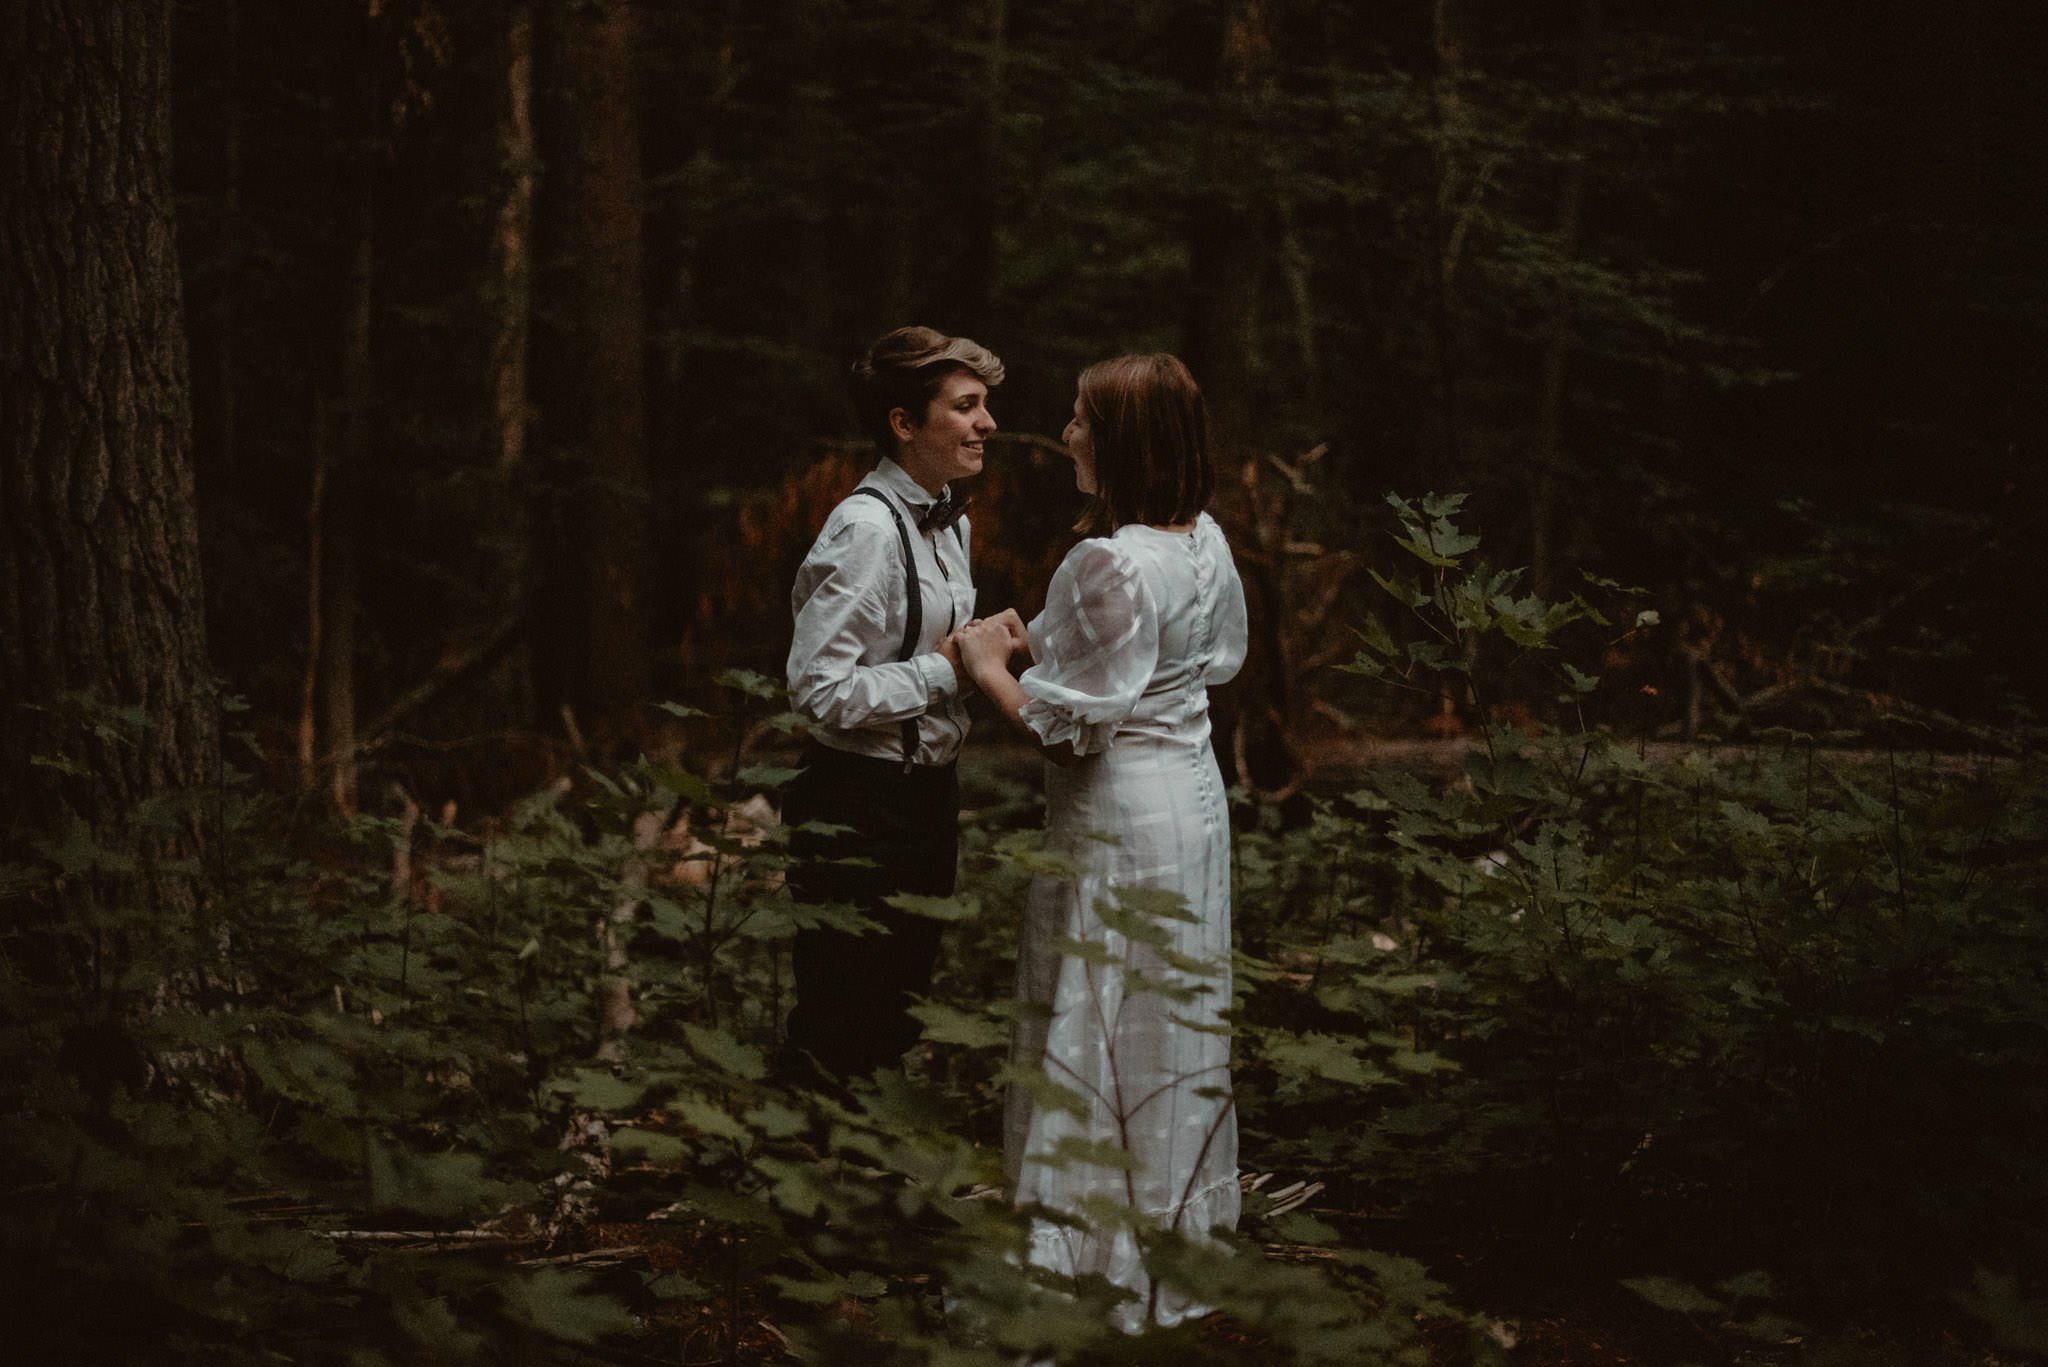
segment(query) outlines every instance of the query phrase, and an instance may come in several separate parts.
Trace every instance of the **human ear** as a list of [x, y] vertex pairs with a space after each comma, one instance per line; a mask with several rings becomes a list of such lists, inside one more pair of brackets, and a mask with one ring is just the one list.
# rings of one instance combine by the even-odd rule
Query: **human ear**
[[907, 409], [899, 406], [889, 411], [888, 420], [892, 432], [899, 441], [908, 441], [915, 435], [916, 425], [911, 420]]

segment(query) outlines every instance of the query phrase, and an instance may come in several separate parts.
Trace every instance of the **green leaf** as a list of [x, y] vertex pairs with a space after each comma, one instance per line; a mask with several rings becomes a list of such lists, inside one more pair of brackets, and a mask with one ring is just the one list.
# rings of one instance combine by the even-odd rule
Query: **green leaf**
[[647, 779], [659, 788], [691, 804], [711, 808], [722, 805], [715, 790], [704, 777], [674, 764], [649, 765], [646, 771]]
[[741, 1122], [722, 1107], [706, 1099], [692, 1096], [678, 1096], [667, 1103], [665, 1108], [680, 1120], [698, 1133], [740, 1142], [751, 1139], [751, 1133]]
[[706, 1287], [678, 1274], [670, 1273], [653, 1276], [645, 1282], [645, 1291], [655, 1299], [693, 1301], [702, 1299], [710, 1293]]
[[671, 1166], [682, 1162], [688, 1152], [684, 1143], [676, 1136], [644, 1129], [626, 1128], [615, 1131], [610, 1138], [610, 1148], [616, 1157], [658, 1166]]
[[1121, 967], [1123, 960], [1106, 946], [1098, 942], [1061, 937], [1049, 941], [1048, 948], [1066, 958], [1072, 958], [1098, 967]]
[[783, 1138], [802, 1132], [809, 1122], [805, 1115], [794, 1109], [776, 1102], [767, 1102], [748, 1111], [744, 1117], [745, 1123], [769, 1138]]
[[742, 769], [734, 776], [734, 781], [742, 787], [778, 790], [784, 787], [801, 773], [802, 769], [782, 767], [758, 763]]
[[1269, 1224], [1275, 1238], [1286, 1242], [1319, 1246], [1334, 1245], [1342, 1241], [1342, 1232], [1332, 1226], [1300, 1211], [1293, 1211], [1274, 1218]]
[[[466, 1328], [445, 1297], [433, 1296], [424, 1298], [405, 1297], [398, 1299], [392, 1308], [394, 1322], [410, 1340], [427, 1348], [435, 1356], [449, 1354], [467, 1357], [480, 1353], [484, 1346], [484, 1336]], [[376, 1361], [389, 1361], [379, 1356]]]
[[1089, 1100], [1083, 1093], [1053, 1080], [1038, 1060], [1027, 1062], [1006, 1062], [999, 1071], [998, 1079], [1006, 1085], [1020, 1089], [1035, 1107], [1045, 1110], [1057, 1110], [1083, 1120], [1090, 1114]]
[[724, 1032], [687, 1022], [682, 1029], [693, 1053], [728, 1073], [752, 1081], [766, 1076], [767, 1069], [762, 1053], [758, 1048], [740, 1043]]
[[458, 1152], [418, 1154], [373, 1134], [364, 1139], [364, 1158], [370, 1181], [371, 1207], [380, 1210], [406, 1210], [436, 1219], [470, 1216], [491, 1204], [502, 1193], [499, 1185], [485, 1178], [485, 1159], [479, 1154]]
[[1479, 546], [1480, 538], [1474, 535], [1462, 533], [1446, 517], [1438, 516], [1431, 521], [1428, 541], [1433, 550], [1440, 555], [1459, 558]]
[[1715, 1288], [1735, 1301], [1770, 1299], [1774, 1292], [1773, 1282], [1769, 1273], [1761, 1269], [1754, 1269], [1717, 1282]]
[[1396, 544], [1412, 556], [1433, 567], [1442, 568], [1456, 568], [1459, 563], [1455, 558], [1436, 552], [1418, 535], [1394, 538]]
[[1281, 1073], [1303, 1075], [1364, 1088], [1385, 1080], [1384, 1076], [1361, 1060], [1344, 1040], [1328, 1034], [1312, 1033], [1291, 1037], [1276, 1032], [1265, 1039], [1264, 1052], [1269, 1062]]
[[1430, 594], [1405, 579], [1390, 577], [1370, 568], [1367, 573], [1381, 589], [1391, 597], [1411, 608], [1420, 608], [1430, 603]]
[[1031, 1161], [1062, 1169], [1072, 1166], [1085, 1166], [1105, 1168], [1117, 1171], [1136, 1172], [1140, 1166], [1138, 1157], [1128, 1147], [1109, 1141], [1091, 1140], [1077, 1135], [1066, 1135], [1057, 1139], [1050, 1151], [1042, 1151], [1028, 1155]]
[[773, 699], [781, 696], [784, 687], [781, 683], [755, 671], [744, 669], [729, 669], [718, 674], [714, 681], [718, 686], [741, 692], [756, 699]]
[[1400, 1047], [1393, 1053], [1390, 1060], [1397, 1069], [1407, 1073], [1424, 1074], [1446, 1071], [1458, 1071], [1459, 1064], [1433, 1051]]
[[1004, 1024], [935, 1002], [925, 1002], [910, 1008], [910, 1014], [923, 1024], [923, 1037], [934, 1042], [976, 1048], [998, 1047], [1007, 1044], [1011, 1032]]
[[949, 897], [936, 897], [902, 893], [884, 899], [887, 905], [908, 914], [943, 922], [955, 922], [971, 920], [979, 916], [981, 909], [979, 900], [970, 895], [957, 895]]
[[1716, 1314], [1722, 1312], [1723, 1304], [1687, 1283], [1661, 1276], [1622, 1279], [1621, 1284], [1652, 1305], [1665, 1310], [1685, 1314]]
[[511, 1316], [553, 1337], [570, 1343], [593, 1344], [607, 1337], [638, 1332], [639, 1322], [617, 1299], [588, 1291], [592, 1275], [586, 1271], [544, 1268], [526, 1277], [509, 1282], [502, 1293]]
[[637, 1108], [647, 1089], [647, 1084], [615, 1075], [607, 1068], [578, 1068], [566, 1078], [557, 1079], [550, 1084], [549, 1090], [568, 1099], [578, 1110], [619, 1112]]

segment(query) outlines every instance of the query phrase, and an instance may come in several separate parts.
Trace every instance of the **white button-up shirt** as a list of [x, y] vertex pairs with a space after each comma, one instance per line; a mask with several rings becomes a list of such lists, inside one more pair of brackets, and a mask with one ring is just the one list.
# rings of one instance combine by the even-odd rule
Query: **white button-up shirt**
[[969, 724], [955, 670], [935, 649], [946, 636], [972, 618], [976, 596], [969, 569], [969, 529], [965, 517], [945, 531], [921, 532], [916, 522], [933, 498], [893, 460], [885, 457], [858, 487], [877, 489], [897, 507], [909, 533], [922, 605], [921, 631], [910, 660], [897, 661], [907, 623], [908, 602], [898, 530], [887, 508], [867, 495], [850, 495], [831, 512], [796, 576], [791, 598], [795, 627], [786, 670], [795, 709], [818, 725], [817, 740], [836, 749], [867, 756], [902, 759], [902, 720], [917, 718], [917, 763], [936, 766], [954, 761]]

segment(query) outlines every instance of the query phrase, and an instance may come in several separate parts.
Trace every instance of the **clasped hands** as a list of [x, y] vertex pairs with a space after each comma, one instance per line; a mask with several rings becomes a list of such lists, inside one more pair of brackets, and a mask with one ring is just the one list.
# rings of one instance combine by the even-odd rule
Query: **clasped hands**
[[1008, 674], [1012, 660], [1021, 655], [1028, 661], [1032, 656], [1025, 626], [1016, 610], [1011, 607], [992, 617], [974, 619], [941, 642], [937, 650], [954, 668], [963, 685], [978, 684], [992, 673]]

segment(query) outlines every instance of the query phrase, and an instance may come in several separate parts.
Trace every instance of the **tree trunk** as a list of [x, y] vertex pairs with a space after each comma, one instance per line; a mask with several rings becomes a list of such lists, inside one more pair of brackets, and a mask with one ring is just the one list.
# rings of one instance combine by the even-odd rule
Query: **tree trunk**
[[544, 166], [537, 209], [545, 265], [539, 277], [534, 369], [546, 379], [537, 408], [533, 452], [539, 464], [534, 630], [537, 700], [543, 715], [569, 706], [590, 734], [607, 737], [635, 729], [634, 711], [651, 693], [649, 480], [645, 436], [640, 160], [633, 92], [634, 24], [629, 0], [545, 0], [536, 50], [545, 58], [539, 126]]
[[964, 240], [958, 326], [979, 337], [985, 331], [998, 273], [997, 237], [1000, 197], [1001, 117], [1007, 53], [1008, 0], [980, 0], [965, 11], [970, 42], [983, 48], [983, 70], [974, 85], [970, 136], [977, 153], [962, 225]]
[[1430, 299], [1435, 391], [1431, 417], [1440, 466], [1455, 480], [1462, 468], [1452, 285], [1463, 244], [1465, 217], [1458, 208], [1460, 167], [1457, 149], [1463, 135], [1465, 114], [1458, 86], [1464, 71], [1465, 38], [1463, 0], [1433, 0], [1432, 33], [1435, 68], [1431, 88], [1436, 129], [1435, 160], [1437, 191], [1431, 203]]
[[354, 245], [351, 253], [342, 343], [340, 440], [334, 444], [320, 503], [320, 685], [330, 797], [337, 811], [347, 817], [355, 813], [357, 790], [355, 654], [359, 603], [359, 568], [365, 467], [370, 455], [369, 425], [372, 396], [370, 342], [374, 261], [372, 194], [367, 181], [359, 189]]
[[1250, 455], [1252, 366], [1258, 347], [1259, 291], [1266, 233], [1254, 199], [1242, 189], [1255, 172], [1260, 152], [1250, 121], [1252, 108], [1270, 87], [1271, 45], [1267, 0], [1232, 0], [1225, 18], [1214, 90], [1212, 121], [1205, 149], [1205, 191], [1194, 205], [1190, 229], [1192, 310], [1189, 329], [1189, 363], [1203, 388], [1219, 470], [1233, 471]]
[[326, 517], [326, 478], [331, 467], [329, 418], [324, 393], [316, 388], [311, 425], [311, 473], [306, 522], [306, 654], [302, 680], [296, 742], [300, 788], [309, 795], [317, 788], [320, 779], [319, 720], [320, 678], [325, 649], [323, 610], [325, 602], [325, 563], [323, 539]]
[[510, 484], [516, 482], [525, 465], [528, 336], [531, 318], [531, 241], [535, 187], [536, 150], [533, 121], [533, 11], [530, 3], [512, 3], [506, 15], [504, 64], [505, 82], [497, 131], [503, 175], [494, 242], [499, 292], [498, 327], [490, 358], [497, 469]]
[[355, 666], [360, 603], [359, 578], [366, 487], [372, 455], [374, 388], [372, 346], [375, 270], [376, 173], [381, 153], [383, 116], [376, 73], [378, 20], [374, 3], [352, 26], [357, 42], [354, 95], [355, 124], [344, 136], [342, 194], [349, 225], [350, 252], [343, 285], [338, 439], [321, 447], [330, 456], [318, 500], [318, 668], [324, 750], [330, 799], [339, 814], [353, 816], [357, 805], [358, 693]]
[[[501, 619], [521, 621], [532, 598], [533, 549], [525, 506], [530, 483], [527, 443], [529, 416], [529, 353], [532, 321], [533, 223], [538, 161], [534, 122], [534, 10], [529, 0], [516, 0], [508, 6], [501, 25], [503, 83], [496, 132], [500, 171], [492, 247], [497, 279], [497, 326], [487, 363], [493, 424], [489, 457], [493, 471], [491, 507], [500, 540], [497, 545]], [[531, 637], [522, 632], [523, 651], [505, 673], [507, 689], [530, 710], [534, 674]]]
[[[122, 835], [124, 821], [143, 800], [194, 789], [217, 771], [218, 720], [206, 656], [192, 456], [192, 426], [170, 170], [169, 0], [14, 0], [0, 16], [0, 271], [0, 847], [27, 833], [57, 834], [82, 821], [101, 842], [144, 855], [142, 893], [161, 912], [190, 908], [196, 889], [186, 876], [162, 873], [154, 858], [204, 843], [197, 810], [177, 835], [136, 845]], [[92, 708], [133, 708], [141, 726], [104, 727]]]
[[[237, 280], [244, 265], [242, 215], [242, 108], [240, 80], [241, 42], [241, 0], [219, 0], [223, 32], [221, 53], [223, 101], [220, 141], [221, 169], [221, 214], [225, 237], [226, 279]], [[210, 340], [211, 406], [209, 470], [232, 479], [238, 464], [239, 417], [235, 343], [237, 293], [233, 288], [216, 288], [208, 302]]]
[[[1567, 404], [1567, 370], [1573, 339], [1573, 300], [1569, 271], [1577, 247], [1587, 159], [1582, 116], [1576, 109], [1570, 114], [1565, 149], [1568, 161], [1559, 192], [1553, 238], [1558, 274], [1551, 302], [1541, 365], [1536, 446], [1530, 502], [1530, 589], [1539, 596], [1550, 594], [1556, 578], [1555, 520], [1558, 495], [1563, 478], [1563, 435]], [[1591, 96], [1599, 16], [1598, 0], [1580, 0], [1576, 56], [1576, 96], [1582, 100]]]
[[1205, 394], [1220, 493], [1245, 488], [1248, 502], [1242, 517], [1227, 517], [1246, 586], [1252, 649], [1241, 675], [1218, 699], [1219, 752], [1235, 780], [1266, 792], [1287, 789], [1299, 778], [1300, 765], [1289, 740], [1293, 689], [1287, 639], [1284, 581], [1286, 530], [1258, 516], [1258, 499], [1249, 496], [1257, 477], [1251, 411], [1254, 364], [1259, 338], [1260, 283], [1268, 233], [1255, 190], [1262, 154], [1254, 121], [1257, 104], [1270, 93], [1272, 60], [1269, 0], [1232, 0], [1224, 17], [1204, 159], [1204, 192], [1190, 210], [1191, 306], [1187, 359]]

